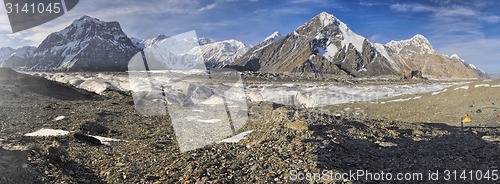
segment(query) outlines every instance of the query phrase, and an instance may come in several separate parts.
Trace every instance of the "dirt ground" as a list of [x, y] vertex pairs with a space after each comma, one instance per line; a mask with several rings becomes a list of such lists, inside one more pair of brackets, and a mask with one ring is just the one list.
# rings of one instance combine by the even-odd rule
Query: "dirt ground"
[[[489, 80], [485, 81], [477, 81], [466, 84], [453, 86], [441, 91], [428, 93], [409, 95], [405, 95], [392, 98], [373, 101], [339, 105], [331, 107], [325, 108], [329, 111], [345, 112], [350, 113], [344, 109], [361, 109], [367, 119], [376, 119], [409, 122], [444, 123], [453, 126], [460, 126], [461, 118], [464, 118], [469, 113], [472, 122], [464, 125], [470, 127], [477, 127], [500, 126], [500, 87], [491, 87], [500, 85], [500, 80]], [[469, 89], [462, 89], [465, 85]], [[490, 87], [486, 87], [485, 83]], [[408, 101], [400, 101], [408, 99]]]

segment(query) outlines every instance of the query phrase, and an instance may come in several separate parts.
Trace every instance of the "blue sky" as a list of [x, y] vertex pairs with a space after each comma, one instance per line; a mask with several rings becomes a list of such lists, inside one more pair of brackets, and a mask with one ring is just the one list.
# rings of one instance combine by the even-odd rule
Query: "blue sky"
[[16, 47], [24, 45], [38, 45], [48, 34], [59, 30], [70, 24], [73, 20], [84, 15], [89, 15], [105, 21], [119, 21], [126, 33], [130, 36], [140, 38], [150, 38], [160, 34], [173, 35], [196, 29], [199, 37], [213, 38], [217, 40], [236, 39], [248, 44], [256, 44], [276, 30], [285, 35], [289, 33], [319, 13], [325, 11], [334, 15], [345, 23], [355, 32], [375, 42], [386, 43], [392, 40], [399, 40], [408, 39], [417, 34], [422, 34], [428, 38], [437, 52], [450, 55], [456, 53], [468, 62], [474, 64], [485, 71], [500, 73], [500, 10], [500, 2], [495, 0], [339, 0], [145, 0], [141, 1], [129, 0], [104, 1], [100, 0], [82, 0], [75, 8], [62, 17], [37, 27], [17, 33], [11, 34], [5, 9], [0, 9], [0, 47], [7, 46]]

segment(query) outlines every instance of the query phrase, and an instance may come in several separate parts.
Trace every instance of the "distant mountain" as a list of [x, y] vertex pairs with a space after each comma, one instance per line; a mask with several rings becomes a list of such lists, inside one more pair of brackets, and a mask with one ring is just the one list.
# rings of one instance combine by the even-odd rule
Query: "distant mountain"
[[324, 11], [286, 36], [269, 44], [264, 44], [260, 47], [254, 47], [230, 66], [242, 70], [259, 71], [273, 73], [294, 73], [319, 76], [325, 74], [330, 74], [359, 77], [386, 75], [399, 75], [408, 70], [421, 70], [424, 76], [435, 78], [475, 78], [479, 77], [466, 63], [434, 52], [431, 45], [423, 35], [417, 35], [409, 40], [393, 41], [385, 45], [371, 42], [367, 39], [355, 33], [344, 23], [332, 15]]
[[468, 68], [473, 71], [481, 78], [492, 78], [492, 76], [484, 71], [484, 70], [479, 69], [479, 68], [472, 64], [466, 63], [465, 60], [461, 59], [457, 54], [454, 54], [449, 57], [449, 58], [457, 60], [462, 62]]
[[155, 37], [150, 39], [146, 39], [142, 42], [145, 47], [149, 47], [157, 43], [158, 42], [170, 37], [171, 36], [167, 36], [165, 35], [161, 34]]
[[[0, 66], [5, 67], [14, 67], [18, 65], [23, 63], [25, 64], [27, 59], [33, 54], [37, 47], [25, 46], [17, 49], [8, 48], [4, 49], [5, 48], [0, 49], [0, 52], [4, 52], [4, 53], [0, 53]], [[9, 53], [9, 54], [4, 55], [5, 53]], [[11, 50], [10, 51], [10, 52], [7, 51]]]
[[[195, 46], [189, 53], [204, 59], [207, 67], [232, 67], [241, 70], [259, 71], [273, 73], [295, 73], [318, 76], [326, 74], [360, 77], [364, 77], [384, 75], [401, 75], [404, 71], [413, 70], [420, 70], [425, 77], [436, 78], [473, 78], [487, 76], [485, 72], [472, 65], [468, 64], [457, 56], [448, 56], [436, 53], [427, 39], [421, 35], [417, 35], [408, 40], [394, 41], [384, 44], [374, 43], [355, 33], [344, 23], [329, 13], [323, 12], [298, 28], [293, 32], [283, 37], [276, 31], [256, 46], [252, 47], [235, 40], [227, 40], [218, 42], [212, 39], [198, 38], [199, 45]], [[106, 22], [87, 16], [83, 16], [61, 31], [49, 35], [37, 48], [31, 47], [24, 47], [19, 49], [5, 48], [0, 48], [0, 65], [17, 69], [32, 70], [84, 71], [126, 71], [129, 59], [138, 52], [170, 37], [166, 35], [159, 35], [150, 39], [129, 38], [123, 31], [118, 22]]]
[[494, 74], [489, 74], [490, 77], [496, 79], [500, 79], [500, 73], [492, 73]]
[[[226, 40], [218, 42], [216, 40], [202, 37], [198, 39], [199, 46], [196, 46], [188, 53], [204, 59], [205, 63], [208, 68], [222, 67], [233, 62], [235, 58], [236, 58], [246, 53], [250, 47], [239, 41], [235, 40]], [[142, 49], [147, 47], [151, 47], [160, 42], [170, 37], [163, 35], [159, 35], [150, 39], [143, 39], [143, 40], [135, 38], [132, 39], [137, 48]]]
[[[81, 71], [126, 71], [128, 62], [133, 55], [147, 47], [151, 47], [171, 36], [159, 35], [150, 39], [129, 38], [122, 30], [118, 22], [105, 22], [98, 19], [87, 16], [83, 16], [61, 31], [51, 34], [40, 44], [38, 48], [30, 47], [24, 47], [16, 50], [8, 47], [0, 48], [0, 66], [4, 66], [16, 69], [31, 70]], [[229, 40], [218, 42], [212, 39], [204, 38], [198, 38], [199, 47], [198, 44], [190, 53], [204, 59], [207, 67], [221, 67], [232, 62], [235, 58], [244, 54], [250, 47], [239, 41], [233, 40]]]
[[128, 62], [132, 56], [138, 52], [138, 50], [127, 36], [122, 30], [118, 22], [105, 22], [95, 18], [87, 16], [84, 16], [74, 21], [69, 26], [58, 32], [50, 34], [27, 59], [20, 61], [11, 61], [9, 67], [20, 69], [21, 68], [33, 70], [49, 70], [72, 71], [126, 71]]
[[449, 57], [445, 55], [435, 53], [429, 41], [423, 35], [416, 35], [410, 39], [399, 41], [392, 41], [386, 44], [385, 47], [390, 57], [404, 70], [420, 70], [425, 77], [434, 78], [471, 78], [486, 77], [484, 72], [469, 64], [456, 55]]
[[224, 66], [232, 63], [236, 58], [241, 56], [247, 52], [251, 48], [240, 41], [234, 40], [226, 40], [219, 42], [214, 42], [198, 46], [192, 49], [189, 53], [194, 55], [199, 56], [205, 60], [205, 65], [209, 68], [223, 67]]
[[9, 59], [14, 51], [15, 50], [9, 47], [3, 47], [1, 48], [0, 49], [0, 66], [2, 66], [5, 60]]
[[[149, 47], [157, 43], [158, 42], [170, 37], [162, 34], [150, 39], [146, 39], [130, 38], [135, 46], [140, 49], [145, 49], [143, 48]], [[217, 42], [213, 39], [205, 38], [201, 37], [203, 38], [198, 38], [199, 44], [200, 46], [204, 45]]]

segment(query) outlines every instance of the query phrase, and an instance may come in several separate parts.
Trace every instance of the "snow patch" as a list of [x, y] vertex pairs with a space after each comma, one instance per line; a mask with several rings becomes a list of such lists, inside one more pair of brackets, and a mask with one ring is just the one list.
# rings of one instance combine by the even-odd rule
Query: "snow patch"
[[347, 48], [350, 45], [348, 44], [352, 44], [359, 53], [362, 53], [362, 48], [365, 38], [359, 35], [358, 35], [352, 31], [351, 30], [345, 23], [339, 21], [339, 27], [341, 31], [344, 38], [341, 43], [342, 43], [342, 46]]
[[332, 60], [335, 56], [338, 50], [338, 48], [333, 44], [329, 44], [331, 45], [328, 45], [324, 54], [322, 55], [325, 57], [329, 60]]
[[62, 120], [66, 118], [66, 116], [59, 116], [55, 118], [54, 121], [58, 121]]
[[456, 54], [454, 54], [450, 56], [450, 58], [460, 60], [462, 61], [462, 59]]
[[[33, 137], [45, 137], [60, 136], [64, 136], [70, 134], [68, 133], [72, 133], [70, 131], [51, 129], [40, 129], [40, 130], [30, 133], [24, 134], [24, 136]], [[102, 144], [110, 146], [110, 142], [123, 141], [123, 140], [111, 138], [106, 137], [89, 135], [91, 137], [93, 137], [99, 140]]]
[[24, 134], [24, 136], [33, 137], [40, 137], [57, 136], [62, 136], [66, 135], [70, 133], [71, 132], [63, 130], [47, 129], [40, 129], [40, 130], [30, 133]]
[[279, 32], [275, 32], [273, 33], [264, 40], [264, 41], [269, 40], [276, 40], [282, 37], [280, 33]]
[[402, 99], [398, 99], [387, 101], [386, 103], [400, 102], [404, 102], [407, 101], [420, 99], [422, 98], [421, 96], [417, 96], [417, 97]]
[[491, 85], [489, 84], [478, 84], [474, 86], [474, 88], [485, 87], [491, 87]]
[[444, 91], [440, 91], [434, 92], [432, 94], [433, 96], [436, 95], [440, 94], [447, 91], [447, 89], [442, 90]]
[[399, 68], [396, 63], [393, 59], [394, 58], [390, 57], [384, 45], [377, 43], [373, 44], [373, 45], [378, 52], [385, 58], [389, 61], [392, 68], [398, 70], [399, 70]]
[[239, 134], [229, 138], [225, 139], [222, 140], [217, 142], [218, 143], [237, 143], [242, 140], [249, 134], [253, 132], [253, 130], [251, 130], [249, 131], [243, 132]]
[[[123, 141], [123, 140], [111, 138], [99, 136], [88, 135], [97, 139], [103, 144], [109, 146], [110, 146], [110, 142], [116, 142]], [[129, 141], [124, 141], [127, 142]]]
[[462, 87], [455, 88], [454, 91], [456, 91], [462, 89], [466, 90], [469, 89], [469, 86], [460, 86]]

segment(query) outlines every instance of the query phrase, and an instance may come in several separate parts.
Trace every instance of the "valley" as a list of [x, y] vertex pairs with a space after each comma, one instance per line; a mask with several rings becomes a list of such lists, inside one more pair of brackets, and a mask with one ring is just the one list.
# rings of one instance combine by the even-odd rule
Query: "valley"
[[[436, 52], [428, 39], [420, 33], [406, 40], [376, 43], [356, 33], [331, 13], [321, 12], [287, 35], [275, 32], [254, 46], [233, 39], [218, 41], [208, 38], [199, 38], [195, 30], [171, 36], [161, 34], [150, 39], [130, 38], [116, 21], [107, 22], [90, 16], [83, 16], [61, 30], [50, 34], [36, 47], [0, 48], [0, 183], [295, 183], [299, 174], [329, 173], [340, 174], [359, 170], [392, 173], [425, 173], [448, 170], [498, 172], [500, 148], [499, 80], [454, 54], [450, 56]], [[366, 179], [338, 178], [313, 178], [310, 183], [361, 183], [384, 182]], [[428, 178], [408, 181], [409, 183], [427, 182]]]

